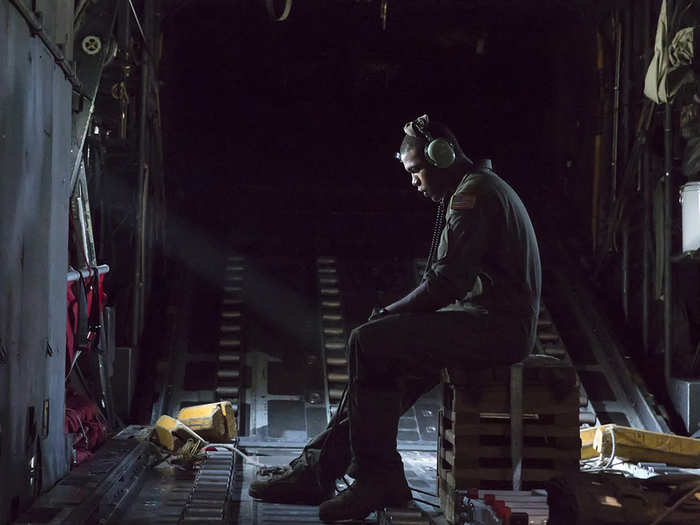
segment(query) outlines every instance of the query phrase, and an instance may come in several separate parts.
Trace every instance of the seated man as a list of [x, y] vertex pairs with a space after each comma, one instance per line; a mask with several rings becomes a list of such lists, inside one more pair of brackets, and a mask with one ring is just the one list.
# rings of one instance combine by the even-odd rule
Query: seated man
[[[368, 322], [352, 330], [347, 345], [349, 380], [347, 397], [328, 429], [309, 443], [287, 472], [269, 481], [252, 482], [249, 495], [268, 501], [320, 504], [319, 517], [325, 522], [362, 518], [381, 507], [404, 505], [412, 499], [396, 444], [399, 418], [418, 398], [438, 384], [441, 367], [487, 367], [510, 364], [524, 359], [534, 346], [540, 299], [541, 271], [537, 241], [528, 213], [515, 191], [492, 171], [488, 160], [475, 165], [464, 154], [452, 132], [443, 124], [430, 122], [426, 115], [406, 124], [399, 157], [416, 190], [440, 204], [433, 243], [423, 280], [412, 292], [396, 302], [373, 312]], [[335, 480], [347, 472], [356, 480], [349, 488], [334, 497]]]

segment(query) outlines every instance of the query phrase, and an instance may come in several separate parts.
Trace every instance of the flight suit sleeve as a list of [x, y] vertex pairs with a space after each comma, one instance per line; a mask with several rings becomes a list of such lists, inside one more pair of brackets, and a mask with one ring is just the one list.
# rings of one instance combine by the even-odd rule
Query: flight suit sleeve
[[492, 229], [498, 208], [495, 197], [484, 193], [472, 193], [465, 191], [452, 197], [438, 249], [437, 258], [426, 274], [427, 288], [430, 295], [446, 304], [466, 296], [473, 288], [477, 274], [485, 256], [490, 240], [496, 232]]

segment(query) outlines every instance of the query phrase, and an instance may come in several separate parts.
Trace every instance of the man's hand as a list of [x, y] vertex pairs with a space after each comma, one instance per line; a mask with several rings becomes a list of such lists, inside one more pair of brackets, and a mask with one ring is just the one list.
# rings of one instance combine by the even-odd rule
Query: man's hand
[[368, 319], [368, 322], [376, 320], [389, 314], [389, 313], [385, 307], [374, 307]]
[[428, 290], [428, 282], [426, 279], [411, 292], [402, 298], [380, 310], [385, 310], [385, 314], [400, 314], [420, 312], [432, 312], [452, 302], [456, 298], [444, 297], [441, 295], [435, 296]]

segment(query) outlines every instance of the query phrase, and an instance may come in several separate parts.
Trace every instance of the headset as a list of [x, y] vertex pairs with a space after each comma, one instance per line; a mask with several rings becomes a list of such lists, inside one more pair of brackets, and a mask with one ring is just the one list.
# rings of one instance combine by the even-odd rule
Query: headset
[[404, 131], [407, 135], [416, 136], [422, 136], [427, 142], [423, 151], [425, 159], [433, 166], [443, 169], [448, 168], [454, 164], [456, 157], [454, 145], [446, 138], [442, 137], [433, 137], [427, 128], [430, 121], [428, 115], [425, 114], [410, 122], [404, 126]]

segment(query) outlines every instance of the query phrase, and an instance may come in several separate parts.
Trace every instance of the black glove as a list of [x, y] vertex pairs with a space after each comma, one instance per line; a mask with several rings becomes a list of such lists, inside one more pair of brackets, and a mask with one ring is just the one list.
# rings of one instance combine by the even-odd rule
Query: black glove
[[389, 313], [385, 307], [374, 307], [368, 319], [368, 322], [376, 320], [383, 317], [387, 315], [389, 315]]

